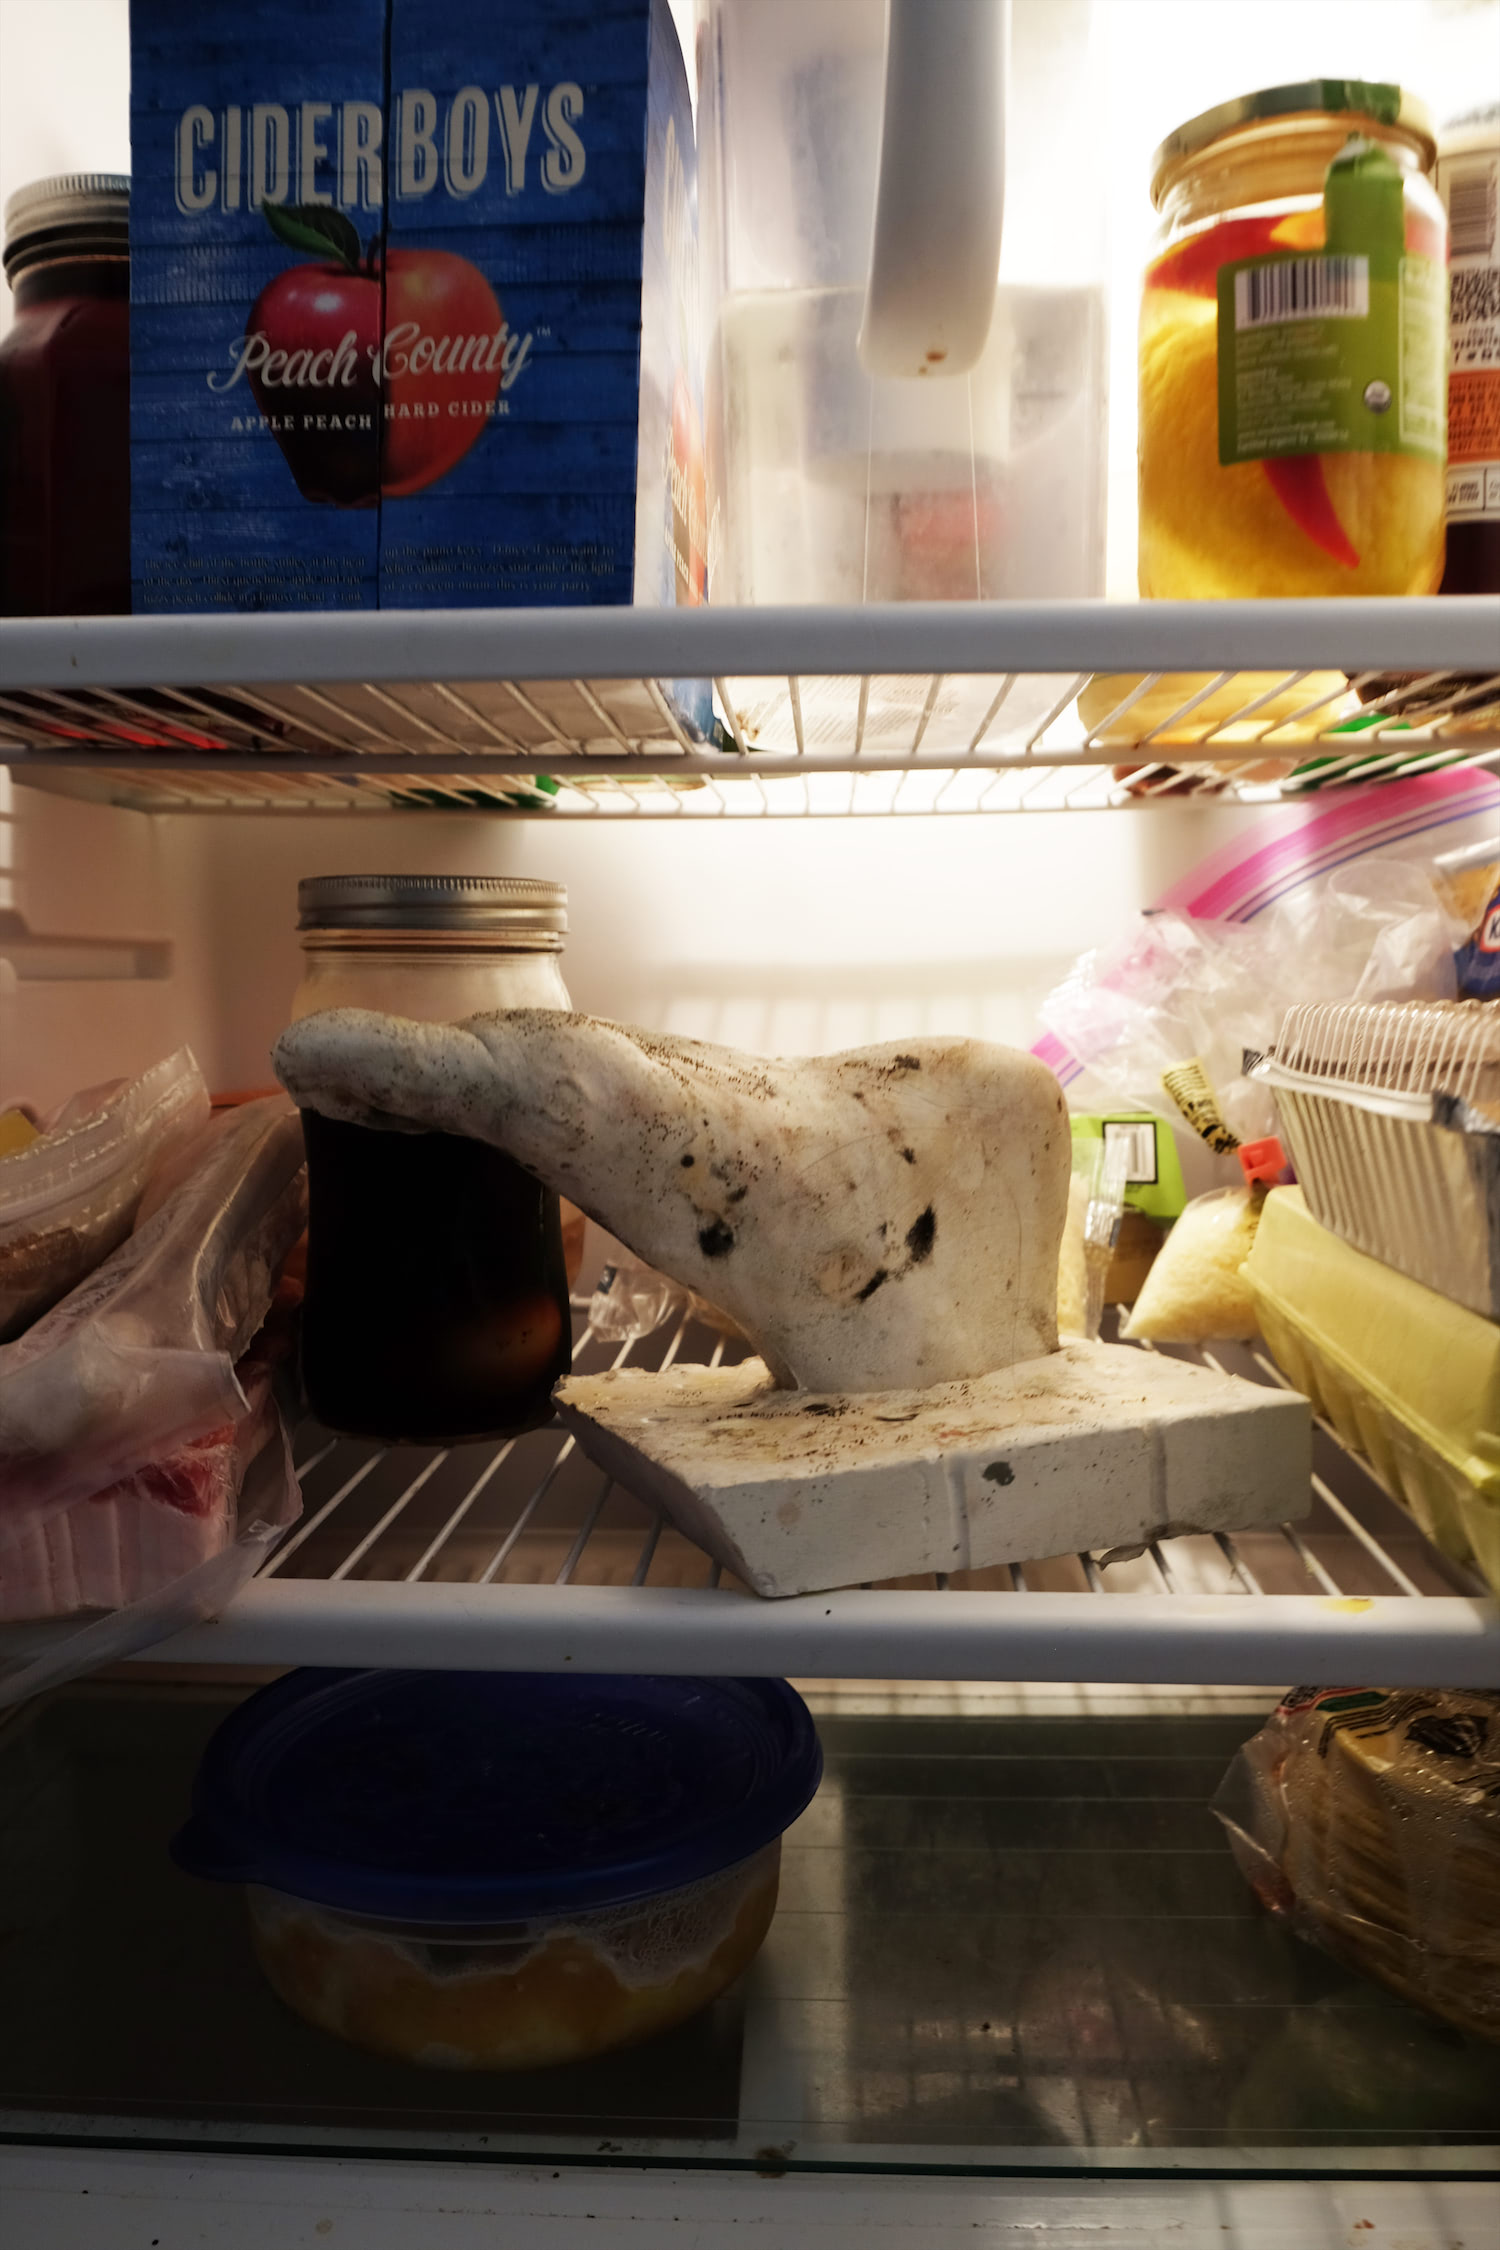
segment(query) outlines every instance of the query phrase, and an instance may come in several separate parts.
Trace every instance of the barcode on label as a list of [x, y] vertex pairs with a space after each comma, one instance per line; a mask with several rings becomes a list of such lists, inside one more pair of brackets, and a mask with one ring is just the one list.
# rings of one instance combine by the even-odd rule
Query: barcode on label
[[1285, 260], [1235, 273], [1235, 327], [1241, 331], [1275, 323], [1315, 318], [1367, 318], [1369, 311], [1369, 262], [1366, 256], [1332, 255]]
[[1500, 182], [1500, 167], [1487, 166], [1453, 171], [1448, 189], [1451, 254], [1456, 257], [1471, 255], [1489, 256], [1496, 241], [1497, 186]]
[[1106, 1153], [1117, 1147], [1124, 1149], [1124, 1184], [1157, 1184], [1156, 1129], [1153, 1121], [1104, 1123], [1103, 1134]]

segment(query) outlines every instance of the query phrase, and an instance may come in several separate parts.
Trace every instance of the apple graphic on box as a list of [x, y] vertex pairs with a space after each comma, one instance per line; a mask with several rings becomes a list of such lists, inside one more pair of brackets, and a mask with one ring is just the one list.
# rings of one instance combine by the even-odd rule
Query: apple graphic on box
[[484, 275], [470, 262], [448, 251], [420, 249], [388, 251], [384, 260], [386, 363], [386, 410], [381, 489], [385, 497], [401, 497], [419, 491], [448, 473], [469, 451], [488, 425], [489, 411], [500, 392], [505, 325], [501, 308]]
[[451, 252], [420, 248], [364, 255], [354, 226], [344, 213], [322, 206], [261, 205], [269, 226], [288, 247], [333, 254], [287, 267], [260, 292], [246, 325], [245, 374], [305, 499], [355, 509], [420, 491], [443, 477], [466, 455], [486, 427], [500, 387], [505, 325], [499, 304], [480, 270]]
[[249, 379], [260, 413], [267, 419], [304, 498], [347, 508], [375, 507], [379, 499], [382, 399], [378, 368], [381, 333], [381, 286], [378, 277], [330, 262], [290, 266], [275, 277], [258, 298], [247, 323], [247, 337], [259, 355], [249, 363]]

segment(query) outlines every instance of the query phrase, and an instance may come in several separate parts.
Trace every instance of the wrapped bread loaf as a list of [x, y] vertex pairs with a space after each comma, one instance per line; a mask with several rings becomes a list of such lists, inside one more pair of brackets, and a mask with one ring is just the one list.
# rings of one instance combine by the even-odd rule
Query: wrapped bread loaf
[[1239, 1754], [1215, 1802], [1238, 1862], [1264, 1903], [1330, 1952], [1462, 2030], [1500, 2042], [1500, 1691], [1295, 1689]]

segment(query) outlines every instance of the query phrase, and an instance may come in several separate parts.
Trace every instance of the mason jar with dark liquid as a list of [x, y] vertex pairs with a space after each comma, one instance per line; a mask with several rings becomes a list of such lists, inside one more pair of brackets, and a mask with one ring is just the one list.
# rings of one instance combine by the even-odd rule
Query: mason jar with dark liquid
[[[310, 1405], [329, 1428], [391, 1442], [444, 1444], [513, 1435], [547, 1421], [552, 1387], [570, 1365], [571, 1328], [558, 1199], [502, 1152], [478, 1140], [446, 1133], [375, 1130], [304, 1112], [310, 1196], [306, 1295], [303, 1310], [303, 1376]], [[570, 1008], [559, 962], [567, 923], [564, 887], [531, 879], [424, 876], [313, 877], [299, 885], [299, 923], [306, 962], [292, 1020], [335, 1007], [366, 1008], [428, 1021], [449, 1021], [496, 1008]]]

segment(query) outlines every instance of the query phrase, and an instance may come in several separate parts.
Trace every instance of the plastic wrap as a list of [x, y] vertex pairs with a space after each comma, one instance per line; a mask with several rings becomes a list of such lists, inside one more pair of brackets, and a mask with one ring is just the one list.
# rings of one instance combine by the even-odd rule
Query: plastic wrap
[[1465, 2032], [1500, 2040], [1500, 1691], [1296, 1689], [1237, 1755], [1213, 1803], [1240, 1867], [1264, 1905], [1329, 1952]]
[[740, 1326], [718, 1308], [621, 1248], [602, 1269], [588, 1308], [589, 1325], [597, 1338], [614, 1342], [634, 1342], [652, 1335], [669, 1320], [692, 1318], [732, 1340], [746, 1341]]
[[1128, 1341], [1180, 1344], [1247, 1339], [1257, 1334], [1257, 1318], [1251, 1286], [1241, 1269], [1253, 1246], [1265, 1197], [1258, 1187], [1218, 1190], [1189, 1202], [1151, 1267], [1120, 1334]]
[[603, 1267], [589, 1305], [589, 1323], [596, 1336], [607, 1341], [623, 1342], [640, 1340], [654, 1333], [674, 1312], [680, 1315], [687, 1311], [688, 1291], [624, 1251]]
[[210, 1114], [207, 1090], [191, 1052], [184, 1047], [132, 1081], [115, 1081], [80, 1092], [42, 1121], [41, 1137], [0, 1161], [0, 1345], [12, 1340], [65, 1296], [127, 1237], [152, 1170], [163, 1157], [202, 1130]]
[[1101, 1139], [1075, 1134], [1072, 1140], [1072, 1162], [1067, 1209], [1059, 1257], [1058, 1298], [1058, 1329], [1061, 1336], [1096, 1340], [1100, 1334], [1107, 1280], [1125, 1206], [1128, 1145], [1122, 1138]]
[[1253, 922], [1204, 920], [1174, 909], [1137, 916], [1114, 944], [1083, 956], [1039, 1010], [1044, 1026], [1085, 1075], [1074, 1101], [1119, 1103], [1164, 1117], [1190, 1146], [1193, 1132], [1219, 1154], [1276, 1132], [1276, 1111], [1269, 1090], [1246, 1076], [1246, 1060], [1269, 1050], [1289, 1006], [1320, 999], [1451, 998], [1454, 993], [1454, 949], [1465, 933], [1422, 863], [1372, 854], [1269, 905]]
[[175, 1164], [163, 1202], [100, 1267], [21, 1337], [0, 1349], [0, 1520], [11, 1537], [93, 1494], [185, 1441], [239, 1420], [248, 1404], [234, 1368], [268, 1311], [282, 1262], [306, 1223], [306, 1190], [300, 1122], [284, 1096], [225, 1112]]

